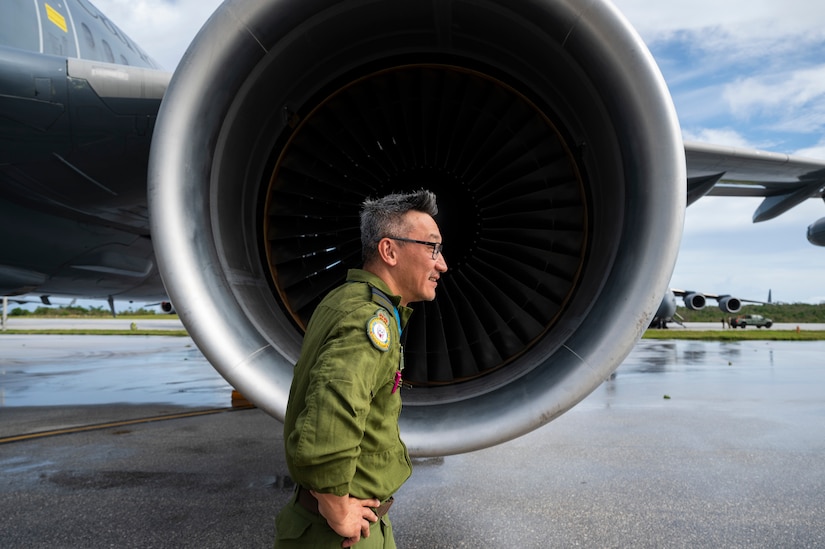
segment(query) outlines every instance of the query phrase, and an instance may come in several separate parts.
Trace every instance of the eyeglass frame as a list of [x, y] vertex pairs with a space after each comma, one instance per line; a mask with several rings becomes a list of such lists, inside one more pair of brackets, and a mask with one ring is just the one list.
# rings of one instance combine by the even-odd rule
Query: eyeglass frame
[[432, 259], [437, 260], [439, 255], [443, 253], [443, 243], [431, 242], [412, 239], [402, 237], [388, 236], [384, 237], [387, 238], [398, 241], [405, 242], [416, 243], [433, 247], [432, 248]]

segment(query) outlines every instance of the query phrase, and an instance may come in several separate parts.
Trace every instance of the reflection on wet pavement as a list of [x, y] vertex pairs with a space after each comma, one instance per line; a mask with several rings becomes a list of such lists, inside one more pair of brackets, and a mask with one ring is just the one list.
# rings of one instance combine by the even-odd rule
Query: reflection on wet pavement
[[163, 403], [192, 406], [226, 406], [230, 403], [231, 387], [210, 365], [188, 337], [144, 336], [59, 336], [5, 335], [0, 340], [0, 406], [45, 406], [126, 403], [134, 404]]

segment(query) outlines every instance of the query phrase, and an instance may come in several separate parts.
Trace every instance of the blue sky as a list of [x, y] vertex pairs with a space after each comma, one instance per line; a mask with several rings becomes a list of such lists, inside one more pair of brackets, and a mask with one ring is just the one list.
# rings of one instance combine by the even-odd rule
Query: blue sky
[[[615, 4], [640, 34], [658, 62], [672, 94], [685, 139], [717, 144], [747, 147], [825, 159], [825, 3], [806, 0], [618, 0]], [[684, 235], [671, 283], [672, 287], [715, 293], [726, 293], [749, 299], [766, 299], [769, 290], [777, 301], [816, 303], [825, 302], [825, 248], [810, 246], [805, 236], [807, 226], [825, 214], [825, 201], [811, 200], [774, 220], [755, 225], [750, 220], [761, 199], [704, 198], [687, 209]], [[201, 25], [221, 2], [215, 0], [92, 0], [94, 4], [162, 65], [172, 70]]]
[[[825, 4], [795, 0], [787, 2], [737, 0], [657, 2], [646, 0], [623, 0], [616, 3], [644, 39], [658, 63], [673, 96], [685, 139], [768, 150], [825, 159]], [[761, 199], [704, 198], [687, 209], [684, 235], [671, 284], [677, 288], [732, 294], [749, 299], [766, 299], [769, 288], [775, 301], [818, 303], [825, 300], [825, 248], [812, 247], [805, 237], [806, 226], [825, 215], [825, 201], [811, 200], [774, 220], [755, 225], [750, 220]]]

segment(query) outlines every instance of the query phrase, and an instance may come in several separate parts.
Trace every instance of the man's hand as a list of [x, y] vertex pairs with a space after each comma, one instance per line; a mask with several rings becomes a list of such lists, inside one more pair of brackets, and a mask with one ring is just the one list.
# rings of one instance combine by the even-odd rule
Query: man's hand
[[376, 499], [361, 500], [347, 495], [339, 496], [309, 491], [318, 501], [319, 512], [327, 521], [330, 527], [337, 533], [346, 538], [341, 547], [350, 548], [363, 537], [368, 538], [370, 531], [370, 523], [379, 520], [371, 508], [376, 508], [380, 505], [380, 501]]

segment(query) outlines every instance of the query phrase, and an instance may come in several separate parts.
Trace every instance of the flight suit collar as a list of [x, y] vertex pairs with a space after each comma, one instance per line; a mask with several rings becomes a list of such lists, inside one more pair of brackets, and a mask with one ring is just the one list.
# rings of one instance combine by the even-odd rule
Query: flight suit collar
[[367, 271], [360, 269], [350, 269], [347, 273], [347, 282], [358, 282], [365, 283], [379, 290], [389, 298], [396, 309], [400, 317], [402, 327], [405, 327], [412, 313], [412, 309], [408, 307], [400, 305], [401, 300], [401, 296], [393, 295], [386, 283], [382, 279], [376, 275]]

